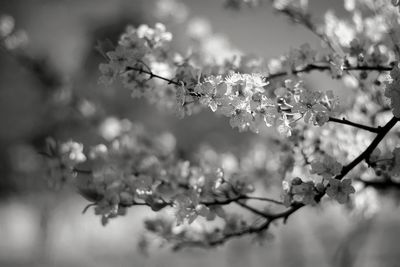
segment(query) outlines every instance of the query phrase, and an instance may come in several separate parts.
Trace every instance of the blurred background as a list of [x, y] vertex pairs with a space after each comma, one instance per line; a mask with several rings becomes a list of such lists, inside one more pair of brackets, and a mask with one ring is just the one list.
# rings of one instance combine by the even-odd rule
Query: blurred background
[[[300, 26], [289, 23], [285, 17], [276, 15], [268, 2], [256, 9], [245, 8], [240, 11], [225, 9], [223, 1], [209, 0], [188, 0], [174, 6], [172, 1], [106, 0], [1, 0], [0, 15], [7, 14], [15, 19], [17, 29], [24, 29], [29, 39], [26, 56], [16, 56], [0, 50], [0, 185], [0, 266], [237, 266], [398, 266], [399, 217], [390, 196], [381, 202], [375, 217], [359, 217], [336, 205], [324, 204], [323, 208], [304, 209], [290, 218], [287, 225], [274, 229], [274, 238], [262, 245], [255, 244], [248, 238], [233, 241], [222, 247], [210, 250], [192, 249], [174, 253], [164, 249], [153, 251], [147, 256], [138, 252], [137, 245], [139, 235], [143, 230], [143, 219], [155, 215], [147, 209], [139, 207], [129, 210], [128, 215], [102, 227], [98, 217], [91, 212], [82, 215], [81, 211], [88, 202], [68, 188], [56, 191], [48, 189], [36, 148], [43, 146], [46, 136], [53, 136], [65, 141], [70, 138], [89, 144], [97, 143], [92, 137], [99, 118], [90, 116], [93, 109], [99, 109], [100, 113], [141, 123], [154, 132], [170, 131], [177, 137], [179, 150], [188, 154], [207, 143], [219, 151], [236, 153], [257, 141], [265, 141], [268, 134], [239, 133], [231, 128], [227, 119], [218, 117], [205, 110], [198, 114], [179, 120], [174, 114], [162, 111], [144, 101], [130, 98], [128, 90], [117, 87], [111, 89], [98, 84], [98, 66], [103, 60], [100, 54], [94, 49], [98, 40], [109, 39], [115, 43], [128, 24], [137, 25], [144, 23], [151, 25], [158, 21], [163, 21], [174, 35], [173, 48], [185, 54], [192, 41], [186, 35], [188, 29], [211, 32], [213, 36], [204, 47], [221, 54], [226, 53], [227, 47], [267, 58], [277, 57], [307, 42], [313, 47], [319, 47], [320, 40]], [[321, 73], [307, 75], [307, 81], [312, 87], [336, 91], [344, 86]], [[340, 15], [345, 15], [341, 1], [312, 0], [309, 7], [317, 17], [322, 16], [328, 6]], [[341, 100], [345, 103], [345, 94], [342, 89]]]

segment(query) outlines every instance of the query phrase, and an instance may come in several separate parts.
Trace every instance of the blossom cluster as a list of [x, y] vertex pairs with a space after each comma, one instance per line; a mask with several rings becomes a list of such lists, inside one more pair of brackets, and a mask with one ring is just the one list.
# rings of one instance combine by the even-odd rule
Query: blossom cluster
[[[130, 90], [132, 97], [144, 97], [153, 104], [172, 109], [181, 117], [198, 112], [204, 108], [228, 118], [231, 126], [242, 131], [262, 132], [263, 128], [273, 126], [279, 134], [269, 140], [268, 146], [258, 145], [241, 158], [228, 153], [222, 154], [206, 149], [198, 153], [199, 160], [188, 161], [178, 155], [175, 138], [169, 133], [149, 134], [146, 129], [127, 120], [108, 118], [99, 127], [104, 143], [86, 147], [74, 140], [63, 143], [50, 142], [46, 154], [53, 183], [72, 182], [83, 197], [89, 200], [105, 225], [112, 218], [125, 214], [128, 207], [142, 205], [150, 207], [153, 211], [172, 210], [175, 217], [173, 221], [158, 218], [146, 221], [147, 229], [167, 240], [180, 244], [191, 241], [197, 244], [209, 245], [222, 243], [225, 238], [256, 232], [263, 233], [274, 220], [282, 218], [286, 220], [290, 214], [305, 205], [316, 205], [326, 196], [344, 205], [357, 196], [353, 181], [367, 184], [368, 167], [372, 167], [381, 181], [394, 183], [400, 172], [400, 149], [398, 145], [398, 135], [389, 132], [400, 118], [400, 72], [398, 62], [400, 55], [398, 26], [400, 21], [398, 11], [399, 1], [393, 1], [391, 6], [380, 1], [347, 0], [344, 8], [352, 14], [351, 20], [343, 20], [330, 11], [326, 13], [322, 24], [315, 25], [307, 9], [307, 1], [299, 0], [274, 0], [274, 8], [306, 27], [326, 45], [319, 52], [306, 43], [276, 59], [266, 60], [243, 55], [210, 65], [209, 56], [203, 58], [194, 52], [184, 56], [169, 49], [173, 35], [159, 22], [152, 28], [146, 25], [128, 27], [115, 47], [100, 45], [100, 50], [108, 63], [100, 64], [101, 82], [109, 85], [117, 79]], [[333, 78], [343, 80], [347, 88], [348, 104], [339, 107], [339, 100], [330, 90], [313, 90], [307, 86], [304, 75], [313, 71], [325, 71]], [[242, 219], [228, 208], [231, 202], [264, 220], [259, 228]], [[215, 230], [189, 231], [186, 224], [195, 224], [198, 220], [223, 221], [223, 226]], [[252, 194], [267, 191], [276, 184], [280, 186], [281, 200], [259, 197]], [[259, 1], [228, 1], [232, 5], [255, 4]], [[261, 210], [252, 205], [255, 201], [269, 202]], [[378, 151], [378, 144], [386, 151], [382, 156]], [[177, 225], [181, 227], [180, 233], [173, 229]], [[344, 114], [342, 119], [336, 118], [339, 113]]]
[[45, 155], [48, 159], [48, 163], [49, 167], [48, 170], [48, 174], [50, 178], [48, 181], [50, 186], [55, 188], [59, 188], [62, 184], [66, 182], [70, 182], [76, 177], [77, 173], [75, 167], [79, 164], [83, 163], [88, 159], [83, 152], [83, 144], [70, 140], [66, 142], [62, 143], [57, 142], [50, 138], [47, 141], [47, 151]]
[[313, 205], [317, 204], [318, 199], [325, 193], [331, 198], [336, 200], [341, 204], [348, 203], [351, 194], [355, 193], [355, 190], [351, 183], [351, 179], [345, 179], [341, 180], [339, 175], [342, 169], [342, 165], [329, 155], [324, 156], [322, 161], [318, 161], [316, 160], [311, 163], [311, 169], [310, 174], [317, 174], [323, 178], [321, 179], [309, 179], [305, 181], [298, 177], [293, 178], [289, 182], [285, 180], [282, 185], [284, 192], [284, 202], [286, 206], [290, 206], [295, 202], [299, 202], [304, 204]]
[[[72, 141], [57, 144], [56, 153], [47, 155], [50, 162], [59, 162], [57, 166], [49, 163], [49, 169], [51, 173], [51, 181], [60, 183], [67, 182], [74, 184], [85, 198], [96, 205], [95, 213], [101, 215], [103, 224], [107, 223], [109, 219], [125, 213], [125, 208], [134, 205], [148, 205], [154, 212], [172, 205], [176, 211], [178, 225], [186, 221], [190, 223], [199, 216], [212, 220], [218, 214], [223, 214], [221, 207], [217, 204], [252, 192], [254, 188], [242, 179], [240, 173], [235, 173], [229, 176], [225, 175], [222, 169], [204, 163], [197, 166], [176, 157], [174, 137], [168, 133], [157, 135], [149, 135], [141, 126], [122, 119], [113, 136], [110, 130], [105, 129], [106, 124], [101, 130], [108, 142], [90, 147], [86, 152], [82, 144]], [[82, 169], [82, 163], [90, 165], [90, 170]], [[71, 178], [67, 181], [61, 178], [67, 174]], [[117, 126], [108, 122], [108, 128]]]
[[[258, 133], [262, 127], [276, 125], [279, 131], [290, 136], [292, 126], [298, 119], [296, 115], [303, 117], [306, 123], [311, 122], [315, 125], [322, 126], [337, 109], [337, 101], [331, 92], [324, 93], [303, 88], [301, 84], [294, 79], [288, 78], [281, 84], [274, 84], [277, 88], [271, 93], [268, 78], [259, 73], [246, 74], [234, 71], [243, 68], [245, 63], [250, 63], [245, 56], [232, 70], [224, 69], [222, 74], [198, 65], [190, 58], [182, 62], [167, 49], [167, 45], [171, 38], [171, 34], [165, 31], [165, 27], [157, 24], [155, 30], [143, 25], [136, 28], [130, 28], [121, 37], [118, 45], [115, 50], [104, 53], [110, 62], [99, 66], [103, 74], [101, 80], [106, 83], [113, 81], [118, 75], [122, 80], [123, 84], [132, 90], [132, 97], [145, 97], [151, 101], [171, 107], [175, 107], [177, 114], [181, 117], [197, 112], [200, 106], [207, 106], [214, 112], [229, 117], [231, 126], [236, 127], [241, 131], [248, 130]], [[285, 59], [283, 65], [287, 64], [289, 73], [314, 62], [316, 52], [308, 45], [304, 45], [298, 50], [293, 50]], [[163, 66], [164, 70], [156, 71], [159, 66]], [[165, 88], [160, 90], [159, 85]], [[170, 98], [175, 94], [176, 98]]]
[[[83, 144], [72, 141], [61, 143], [49, 142], [49, 150], [47, 157], [49, 162], [57, 162], [59, 165], [49, 164], [51, 175], [50, 181], [54, 184], [68, 182], [73, 184], [83, 196], [95, 206], [95, 213], [101, 216], [103, 225], [107, 223], [110, 219], [126, 213], [126, 208], [136, 205], [147, 205], [155, 212], [168, 207], [174, 210], [177, 224], [192, 223], [200, 216], [208, 220], [213, 220], [218, 216], [226, 220], [230, 217], [226, 215], [223, 206], [243, 198], [250, 198], [255, 189], [254, 183], [259, 182], [246, 180], [244, 175], [252, 175], [256, 177], [258, 170], [252, 167], [246, 171], [245, 161], [240, 168], [225, 164], [227, 172], [220, 166], [224, 162], [207, 161], [207, 154], [204, 159], [197, 164], [178, 158], [175, 151], [175, 141], [173, 136], [167, 133], [156, 135], [151, 135], [141, 126], [128, 121], [109, 118], [100, 126], [100, 131], [106, 142], [84, 149]], [[299, 203], [315, 205], [324, 192], [341, 203], [346, 203], [354, 189], [348, 181], [344, 182], [334, 179], [340, 172], [342, 166], [331, 157], [325, 156], [322, 162], [314, 161], [311, 165], [311, 171], [307, 175], [316, 174], [322, 176], [323, 180], [319, 182], [312, 179], [305, 181], [298, 177], [283, 185], [284, 204], [289, 206], [295, 203]], [[291, 167], [287, 165], [287, 171], [291, 172]], [[277, 169], [270, 174], [277, 175]], [[268, 168], [266, 164], [258, 168]], [[235, 163], [239, 159], [231, 158]], [[260, 175], [261, 180], [265, 179]]]
[[[156, 102], [161, 105], [171, 108], [175, 106], [175, 89], [169, 84], [160, 80], [150, 80], [154, 74], [159, 74], [166, 78], [171, 78], [174, 68], [174, 56], [169, 50], [169, 44], [172, 38], [172, 34], [166, 31], [165, 26], [158, 22], [153, 29], [144, 24], [136, 28], [128, 26], [124, 34], [121, 35], [118, 44], [115, 48], [105, 46], [99, 46], [103, 55], [108, 61], [108, 63], [102, 63], [99, 67], [102, 74], [99, 81], [109, 86], [117, 77], [121, 79], [123, 85], [131, 91], [132, 97], [145, 97], [152, 102]], [[155, 88], [159, 86], [164, 89]]]
[[1, 46], [3, 46], [8, 50], [14, 50], [22, 48], [26, 45], [28, 41], [28, 37], [24, 30], [16, 30], [15, 27], [15, 22], [14, 18], [8, 15], [1, 15], [0, 18], [0, 42]]
[[[163, 218], [148, 219], [145, 224], [148, 231], [177, 246], [184, 246], [186, 242], [195, 242], [206, 245], [220, 242], [227, 236], [247, 230], [251, 223], [240, 216], [238, 212], [228, 207], [229, 203], [240, 203], [246, 207], [253, 202], [239, 202], [243, 199], [251, 201], [253, 193], [257, 194], [261, 187], [270, 188], [272, 180], [265, 183], [265, 174], [276, 176], [278, 182], [280, 169], [269, 167], [273, 160], [262, 154], [267, 149], [256, 145], [242, 160], [231, 155], [212, 155], [211, 151], [205, 151], [196, 164], [177, 157], [174, 138], [170, 133], [151, 134], [142, 126], [128, 121], [108, 118], [101, 125], [99, 130], [105, 141], [97, 145], [85, 147], [80, 143], [71, 140], [63, 143], [49, 142], [49, 149], [53, 154], [49, 153], [45, 158], [50, 162], [59, 162], [58, 167], [49, 163], [52, 183], [72, 183], [81, 195], [90, 202], [88, 206], [94, 206], [94, 212], [101, 217], [102, 225], [108, 224], [109, 220], [125, 214], [130, 206], [145, 205], [157, 212], [165, 209], [167, 214], [174, 214], [173, 218]], [[282, 202], [278, 200], [272, 203], [289, 207], [298, 203], [306, 205], [316, 205], [325, 194], [343, 204], [348, 202], [351, 194], [355, 192], [349, 179], [340, 181], [334, 178], [340, 173], [341, 165], [328, 156], [319, 161], [314, 161], [311, 165], [311, 171], [306, 171], [305, 178], [297, 177], [283, 183]], [[199, 229], [187, 226], [202, 220], [213, 221], [214, 226], [211, 230]], [[265, 213], [276, 211], [276, 206], [265, 205]], [[256, 177], [258, 172], [259, 180], [247, 180], [244, 175]], [[319, 174], [324, 180], [312, 179], [312, 174]], [[293, 172], [293, 165], [284, 167], [288, 173]], [[269, 234], [264, 231], [258, 238], [265, 239]], [[59, 179], [69, 173], [69, 180]], [[55, 172], [56, 169], [64, 172]]]
[[400, 175], [400, 170], [399, 166], [400, 160], [400, 147], [395, 147], [394, 149], [388, 148], [384, 149], [389, 153], [384, 153], [379, 149], [374, 150], [369, 159], [369, 164], [374, 170], [376, 175], [380, 177], [380, 179], [396, 180], [398, 180]]

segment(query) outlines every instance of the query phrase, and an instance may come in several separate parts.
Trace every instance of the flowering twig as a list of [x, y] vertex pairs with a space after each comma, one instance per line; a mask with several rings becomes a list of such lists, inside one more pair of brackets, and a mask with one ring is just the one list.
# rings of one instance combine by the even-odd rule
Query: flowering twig
[[[222, 237], [215, 240], [210, 241], [206, 242], [196, 241], [185, 241], [179, 244], [175, 245], [175, 249], [178, 249], [188, 245], [193, 246], [202, 246], [206, 247], [215, 246], [223, 244], [229, 240], [236, 237], [240, 237], [249, 234], [260, 233], [266, 230], [272, 222], [279, 219], [283, 219], [284, 224], [290, 216], [305, 205], [302, 203], [295, 202], [285, 211], [273, 214], [264, 214], [267, 221], [257, 227], [248, 227], [239, 231], [231, 233], [226, 234]], [[368, 160], [369, 156], [390, 130], [395, 126], [399, 119], [394, 116], [387, 124], [379, 129], [377, 135], [371, 143], [360, 155], [347, 165], [343, 167], [341, 173], [334, 178], [340, 180], [341, 180], [355, 167], [364, 160]], [[318, 203], [326, 193], [322, 192], [315, 197], [315, 198]], [[374, 183], [374, 185], [380, 186], [381, 184]], [[400, 186], [400, 184], [395, 187]]]
[[266, 213], [265, 213], [254, 208], [242, 202], [237, 200], [236, 202], [235, 200], [235, 203], [244, 208], [255, 214], [256, 214], [265, 218], [267, 218], [271, 215]]
[[184, 247], [192, 246], [199, 247], [209, 247], [221, 245], [233, 238], [239, 237], [251, 234], [261, 233], [269, 228], [270, 224], [274, 221], [282, 218], [285, 223], [290, 215], [297, 211], [299, 209], [305, 205], [301, 203], [294, 203], [291, 207], [286, 210], [285, 211], [269, 215], [266, 221], [262, 224], [258, 226], [248, 226], [241, 230], [230, 233], [225, 234], [221, 237], [217, 239], [205, 241], [191, 240], [186, 240], [174, 245], [174, 250], [178, 250]]

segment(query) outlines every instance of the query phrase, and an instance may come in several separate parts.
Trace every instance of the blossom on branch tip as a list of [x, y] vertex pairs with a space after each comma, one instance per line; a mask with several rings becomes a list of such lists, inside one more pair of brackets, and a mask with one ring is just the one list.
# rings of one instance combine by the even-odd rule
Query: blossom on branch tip
[[89, 158], [93, 160], [93, 159], [106, 158], [108, 153], [108, 149], [106, 145], [102, 144], [100, 144], [91, 148], [89, 154]]
[[280, 134], [285, 136], [287, 137], [291, 136], [291, 132], [292, 128], [290, 125], [289, 121], [286, 116], [287, 115], [284, 115], [282, 121], [282, 123], [278, 125], [277, 129]]
[[9, 36], [14, 30], [15, 25], [15, 21], [13, 17], [8, 15], [1, 15], [0, 18], [0, 38], [3, 38]]
[[285, 206], [290, 206], [293, 201], [303, 203], [307, 205], [314, 205], [317, 203], [315, 199], [318, 194], [318, 192], [313, 181], [308, 181], [304, 182], [301, 178], [295, 176], [290, 183], [284, 181], [282, 185], [284, 192], [284, 201]]
[[210, 107], [210, 108], [214, 113], [217, 109], [219, 104], [220, 105], [222, 104], [221, 100], [224, 98], [227, 91], [227, 84], [223, 81], [221, 76], [211, 76], [207, 78], [206, 79], [204, 83], [198, 84], [195, 88], [195, 92], [201, 94], [200, 100], [199, 100], [201, 104], [205, 105]]
[[182, 85], [181, 86], [177, 86], [176, 89], [176, 98], [178, 106], [183, 106], [185, 102], [185, 100], [186, 92], [184, 83], [182, 81]]
[[176, 213], [177, 225], [181, 225], [186, 221], [190, 224], [199, 216], [208, 217], [209, 209], [203, 205], [200, 204], [197, 193], [193, 191], [190, 191], [186, 194], [177, 195], [174, 199], [174, 201], [176, 208]]
[[329, 183], [326, 192], [329, 197], [333, 198], [339, 202], [341, 204], [347, 203], [349, 200], [350, 194], [355, 193], [355, 189], [354, 188], [351, 184], [351, 180], [350, 179], [346, 179], [340, 180], [331, 178], [330, 180], [329, 178]]
[[99, 69], [102, 75], [99, 79], [99, 83], [101, 83], [105, 85], [109, 85], [114, 82], [115, 78], [117, 77], [117, 73], [115, 69], [111, 64], [106, 64], [102, 63], [99, 65]]
[[303, 14], [307, 11], [308, 7], [308, 0], [274, 0], [273, 3], [274, 8], [281, 11], [288, 10], [289, 12], [297, 14], [297, 13], [302, 14]]
[[357, 57], [357, 58], [364, 53], [365, 53], [366, 40], [364, 39], [356, 38], [352, 40], [349, 45], [350, 45], [349, 50], [349, 55], [352, 56]]
[[308, 124], [310, 120], [316, 123], [316, 115], [319, 113], [323, 113], [328, 111], [326, 107], [320, 103], [320, 99], [322, 95], [322, 93], [320, 92], [307, 90], [303, 90], [300, 94], [298, 102], [293, 105], [292, 112], [302, 114], [303, 117], [304, 115], [304, 121]]
[[121, 46], [117, 46], [115, 50], [113, 51], [107, 52], [106, 54], [110, 60], [110, 64], [116, 68], [117, 72], [119, 72], [125, 70], [125, 68], [131, 65], [134, 65], [138, 59], [142, 58], [142, 53], [138, 54], [138, 51], [128, 48]]
[[343, 75], [344, 65], [344, 58], [337, 54], [333, 54], [335, 55], [332, 55], [329, 61], [330, 65], [330, 68], [332, 75], [333, 78], [337, 78], [342, 76]]
[[171, 41], [172, 39], [172, 35], [171, 33], [166, 31], [166, 28], [164, 24], [160, 23], [156, 23], [154, 28], [150, 28], [148, 25], [144, 24], [140, 25], [136, 30], [137, 34], [138, 37], [144, 39], [148, 41], [151, 47], [155, 47], [163, 45], [163, 44]]
[[64, 164], [69, 167], [73, 167], [78, 164], [86, 161], [86, 157], [84, 153], [83, 152], [83, 144], [75, 142], [73, 140], [60, 144], [59, 149], [60, 156], [63, 163]]
[[321, 175], [324, 179], [328, 179], [340, 174], [340, 173], [342, 169], [342, 165], [338, 162], [332, 157], [328, 155], [324, 156], [322, 163], [321, 161], [313, 161], [311, 164], [311, 173]]
[[304, 67], [310, 64], [314, 63], [316, 55], [316, 50], [312, 49], [310, 45], [307, 43], [300, 45], [300, 48], [296, 49], [292, 49], [286, 57], [283, 63], [284, 67], [288, 73], [291, 73], [296, 70], [300, 67]]

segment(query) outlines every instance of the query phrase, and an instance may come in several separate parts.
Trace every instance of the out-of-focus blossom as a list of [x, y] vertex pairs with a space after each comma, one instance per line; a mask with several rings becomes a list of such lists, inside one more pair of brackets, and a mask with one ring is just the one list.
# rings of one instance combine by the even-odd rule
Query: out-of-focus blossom
[[154, 11], [155, 16], [160, 19], [165, 20], [171, 20], [180, 23], [184, 22], [187, 18], [189, 14], [189, 10], [188, 9], [184, 3], [178, 0], [157, 0], [156, 3]]
[[355, 193], [355, 189], [354, 188], [351, 184], [351, 180], [349, 179], [338, 180], [336, 179], [331, 179], [330, 178], [328, 187], [326, 191], [326, 192], [329, 197], [333, 198], [339, 202], [341, 204], [343, 204], [349, 201], [349, 198], [350, 194]]

